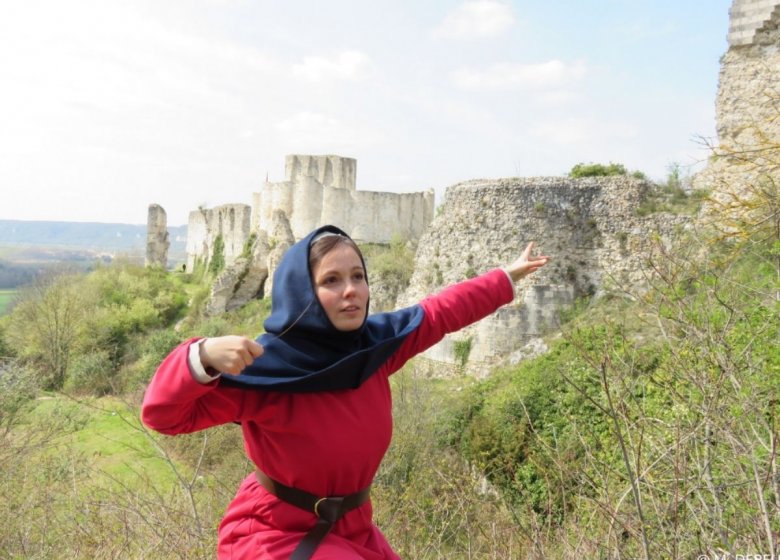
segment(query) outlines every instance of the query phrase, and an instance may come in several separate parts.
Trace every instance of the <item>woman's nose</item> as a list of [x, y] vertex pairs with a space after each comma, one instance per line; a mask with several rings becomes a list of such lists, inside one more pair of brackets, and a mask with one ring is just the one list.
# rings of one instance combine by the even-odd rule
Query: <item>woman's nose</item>
[[345, 297], [349, 297], [355, 294], [356, 292], [356, 284], [352, 281], [347, 281], [345, 285], [344, 294]]

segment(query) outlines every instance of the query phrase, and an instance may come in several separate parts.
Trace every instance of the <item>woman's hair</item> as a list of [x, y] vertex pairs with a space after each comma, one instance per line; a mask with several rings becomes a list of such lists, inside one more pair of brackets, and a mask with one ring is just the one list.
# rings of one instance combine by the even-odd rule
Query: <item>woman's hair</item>
[[351, 247], [357, 254], [363, 264], [364, 271], [365, 273], [365, 262], [362, 253], [357, 245], [351, 238], [337, 234], [326, 235], [314, 240], [310, 247], [309, 254], [309, 262], [310, 272], [313, 276], [315, 269], [325, 256], [329, 252], [339, 245], [345, 245]]

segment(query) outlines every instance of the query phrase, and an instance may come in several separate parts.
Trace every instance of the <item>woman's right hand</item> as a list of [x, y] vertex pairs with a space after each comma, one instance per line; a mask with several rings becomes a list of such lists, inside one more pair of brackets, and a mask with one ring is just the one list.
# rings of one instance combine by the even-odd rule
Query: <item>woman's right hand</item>
[[550, 256], [533, 255], [531, 254], [535, 246], [535, 242], [530, 242], [520, 256], [511, 264], [505, 268], [512, 280], [515, 282], [534, 272], [548, 263], [550, 259]]
[[263, 347], [254, 340], [241, 336], [230, 335], [204, 339], [199, 346], [199, 356], [204, 368], [212, 368], [220, 372], [236, 375], [252, 363], [255, 359], [263, 354]]

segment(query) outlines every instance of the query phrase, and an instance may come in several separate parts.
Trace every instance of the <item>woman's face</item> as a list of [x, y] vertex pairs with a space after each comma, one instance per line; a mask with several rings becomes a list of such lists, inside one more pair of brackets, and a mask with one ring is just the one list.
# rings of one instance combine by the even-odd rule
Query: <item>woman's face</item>
[[338, 244], [323, 257], [313, 270], [313, 281], [315, 292], [329, 319], [336, 329], [343, 331], [352, 331], [361, 327], [366, 316], [369, 291], [365, 273], [361, 259], [352, 247], [342, 244]]

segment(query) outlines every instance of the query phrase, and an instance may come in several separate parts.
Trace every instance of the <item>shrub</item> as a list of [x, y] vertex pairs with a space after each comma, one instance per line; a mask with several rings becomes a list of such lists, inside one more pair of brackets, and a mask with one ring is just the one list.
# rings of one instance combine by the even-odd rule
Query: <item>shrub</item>
[[472, 346], [472, 338], [470, 337], [463, 340], [459, 340], [454, 342], [454, 353], [456, 360], [461, 366], [465, 366], [468, 360]]
[[575, 178], [609, 176], [624, 176], [629, 174], [624, 165], [610, 162], [609, 164], [585, 163], [579, 163], [573, 166], [569, 173], [570, 177]]
[[77, 355], [70, 366], [63, 388], [68, 394], [90, 394], [99, 396], [111, 393], [114, 388], [112, 382], [117, 372], [115, 363], [112, 359], [111, 353], [107, 350], [96, 350], [90, 353]]
[[224, 241], [223, 237], [220, 233], [215, 239], [211, 257], [208, 267], [209, 274], [216, 275], [225, 267], [224, 245]]

